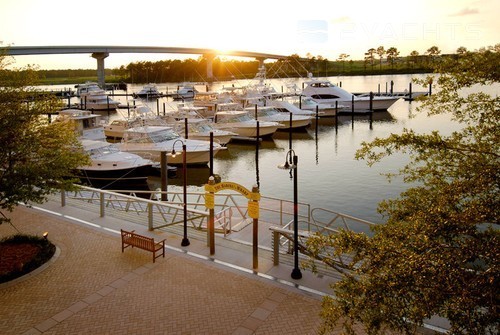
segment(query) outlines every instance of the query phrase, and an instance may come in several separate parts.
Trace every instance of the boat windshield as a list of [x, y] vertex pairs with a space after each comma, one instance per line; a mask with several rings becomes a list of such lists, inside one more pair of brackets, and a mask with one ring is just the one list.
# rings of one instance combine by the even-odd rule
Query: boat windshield
[[170, 129], [163, 129], [158, 131], [148, 132], [133, 132], [133, 131], [125, 133], [125, 141], [129, 142], [140, 143], [158, 143], [176, 139], [180, 137], [174, 130]]
[[302, 100], [302, 105], [307, 106], [315, 106], [318, 104], [316, 103], [311, 99], [307, 97], [308, 98], [303, 97]]
[[119, 152], [119, 150], [117, 147], [112, 145], [107, 145], [109, 146], [104, 146], [96, 148], [91, 148], [93, 149], [88, 150], [88, 154], [92, 157], [98, 157], [110, 154]]
[[201, 123], [199, 124], [193, 125], [193, 131], [202, 132], [209, 132], [213, 131], [213, 127], [210, 125], [205, 123]]
[[334, 85], [329, 82], [314, 82], [316, 83], [311, 83], [311, 85], [309, 86], [319, 88], [324, 88], [333, 87]]
[[225, 122], [231, 123], [246, 122], [254, 120], [247, 114], [239, 114], [235, 116], [225, 119]]

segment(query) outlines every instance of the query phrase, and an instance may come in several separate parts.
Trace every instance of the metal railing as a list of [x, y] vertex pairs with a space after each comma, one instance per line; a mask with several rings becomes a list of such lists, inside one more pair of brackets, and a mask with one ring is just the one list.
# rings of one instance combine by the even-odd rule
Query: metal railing
[[[98, 205], [100, 216], [104, 217], [107, 211], [137, 214], [138, 220], [142, 223], [146, 222], [149, 230], [165, 228], [183, 224], [183, 193], [170, 190], [167, 194], [168, 201], [160, 201], [162, 192], [158, 191], [116, 191], [96, 189], [84, 186], [80, 186], [79, 190], [70, 192], [61, 192], [61, 203], [64, 207], [68, 198], [92, 205]], [[299, 203], [298, 217], [299, 233], [299, 251], [304, 253], [306, 240], [312, 233], [329, 234], [336, 234], [340, 228], [358, 231], [368, 231], [373, 223], [352, 216], [321, 208], [311, 209], [311, 205], [304, 203]], [[270, 197], [262, 196], [260, 202], [260, 215], [259, 219], [272, 225], [272, 248], [275, 265], [279, 260], [279, 254], [291, 254], [293, 249], [293, 217], [294, 213], [292, 201]], [[251, 221], [248, 215], [248, 200], [242, 194], [218, 192], [215, 196], [215, 232], [221, 234], [225, 237], [236, 229], [240, 224], [245, 226]], [[188, 192], [187, 203], [187, 220], [190, 226], [196, 230], [207, 230], [209, 218], [209, 213], [205, 206], [205, 192]]]
[[[318, 233], [324, 235], [328, 235], [338, 233], [340, 229], [355, 231], [369, 232], [371, 227], [374, 223], [348, 215], [321, 208], [313, 208], [310, 213], [311, 220], [305, 221], [297, 221], [300, 228], [298, 232], [298, 250], [302, 253], [308, 255], [306, 241], [313, 233]], [[278, 266], [280, 259], [280, 254], [292, 254], [294, 241], [293, 220], [279, 227], [275, 226], [270, 227], [272, 235], [273, 263]], [[329, 266], [341, 273], [347, 268], [346, 261], [350, 258], [349, 255], [339, 255], [336, 260], [330, 259]]]
[[[103, 190], [79, 185], [78, 191], [61, 192], [61, 203], [64, 207], [67, 199], [78, 200], [90, 204], [99, 205], [100, 216], [104, 217], [108, 209], [130, 213], [147, 214], [147, 223], [150, 230], [157, 229], [178, 224], [183, 222], [183, 193], [174, 191], [165, 192], [169, 201], [160, 201], [162, 192], [158, 191], [110, 190]], [[234, 227], [249, 220], [248, 211], [248, 200], [242, 194], [218, 192], [215, 196], [215, 218], [216, 228], [225, 235], [233, 231]], [[269, 197], [262, 197], [260, 209], [261, 219], [282, 226], [287, 216], [293, 217], [293, 205], [291, 201]], [[188, 192], [187, 199], [188, 220], [193, 228], [200, 230], [206, 228], [209, 214], [205, 207], [205, 192]], [[310, 217], [310, 205], [301, 202], [302, 210], [300, 216], [308, 221]], [[161, 223], [155, 224], [158, 220]]]

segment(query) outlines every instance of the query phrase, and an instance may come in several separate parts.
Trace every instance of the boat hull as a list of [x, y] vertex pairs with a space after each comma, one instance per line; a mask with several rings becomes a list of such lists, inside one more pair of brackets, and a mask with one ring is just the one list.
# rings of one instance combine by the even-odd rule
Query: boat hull
[[[246, 137], [257, 138], [257, 127], [253, 126], [234, 126], [230, 124], [219, 124], [217, 127], [220, 129], [230, 131], [237, 134], [237, 136], [242, 137]], [[275, 125], [271, 126], [264, 126], [266, 127], [259, 126], [259, 137], [265, 137], [272, 136], [278, 129], [282, 128], [282, 125]]]
[[[210, 161], [210, 150], [204, 150], [202, 151], [187, 151], [186, 164], [191, 165], [207, 165]], [[144, 158], [149, 159], [155, 162], [161, 162], [161, 154], [162, 150], [151, 149], [141, 148], [128, 148], [124, 150], [138, 155]], [[180, 152], [174, 156], [172, 156], [170, 151], [167, 151], [167, 163], [170, 165], [183, 165], [183, 160], [182, 151], [178, 151]], [[218, 148], [214, 148], [214, 155], [218, 152]]]
[[148, 176], [152, 174], [152, 164], [144, 165], [117, 169], [101, 168], [97, 167], [81, 168], [77, 170], [76, 174], [82, 184], [101, 189], [128, 190], [148, 190], [148, 183], [147, 185]]
[[[213, 138], [214, 142], [219, 144], [223, 146], [227, 145], [230, 141], [235, 135], [234, 134], [226, 135], [218, 135], [214, 132]], [[210, 141], [210, 134], [190, 133], [189, 135], [189, 139], [199, 140], [206, 141]]]
[[[383, 97], [376, 99], [374, 98], [372, 102], [372, 111], [381, 111], [388, 110], [396, 101], [400, 99], [395, 97]], [[339, 110], [339, 112], [348, 112], [352, 111], [352, 101], [344, 101], [332, 99], [316, 99], [312, 99], [319, 104], [330, 105], [335, 104], [335, 101], [338, 101], [338, 104], [345, 106], [342, 110]], [[354, 111], [370, 111], [370, 98], [362, 99], [354, 99]]]

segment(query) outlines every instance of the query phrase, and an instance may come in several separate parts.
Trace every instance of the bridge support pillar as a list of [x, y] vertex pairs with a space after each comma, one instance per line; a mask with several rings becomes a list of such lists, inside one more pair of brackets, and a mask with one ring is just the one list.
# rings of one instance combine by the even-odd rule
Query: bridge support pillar
[[109, 56], [109, 53], [105, 52], [95, 52], [97, 53], [92, 53], [92, 57], [96, 59], [97, 61], [97, 72], [98, 82], [99, 86], [103, 89], [105, 89], [105, 70], [104, 59]]
[[264, 66], [264, 61], [267, 59], [263, 57], [256, 57], [256, 60], [259, 61], [259, 68]]
[[213, 60], [215, 57], [215, 55], [213, 54], [204, 54], [204, 56], [207, 61], [207, 69], [206, 67], [207, 73], [207, 80], [208, 82], [212, 82], [214, 81], [213, 68]]

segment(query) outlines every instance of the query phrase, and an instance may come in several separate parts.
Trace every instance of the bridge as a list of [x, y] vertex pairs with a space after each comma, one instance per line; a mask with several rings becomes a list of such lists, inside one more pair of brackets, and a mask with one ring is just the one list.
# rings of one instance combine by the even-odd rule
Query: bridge
[[202, 54], [207, 60], [207, 76], [208, 80], [213, 80], [213, 76], [212, 63], [214, 58], [218, 55], [222, 55], [242, 57], [249, 57], [254, 58], [262, 62], [266, 59], [285, 59], [287, 56], [246, 51], [229, 51], [225, 52], [212, 49], [195, 48], [175, 47], [136, 46], [11, 46], [6, 49], [6, 54], [12, 56], [31, 55], [54, 54], [76, 54], [87, 53], [97, 60], [97, 74], [99, 84], [104, 88], [105, 80], [105, 71], [104, 59], [108, 57], [110, 53], [158, 53], [181, 54]]

